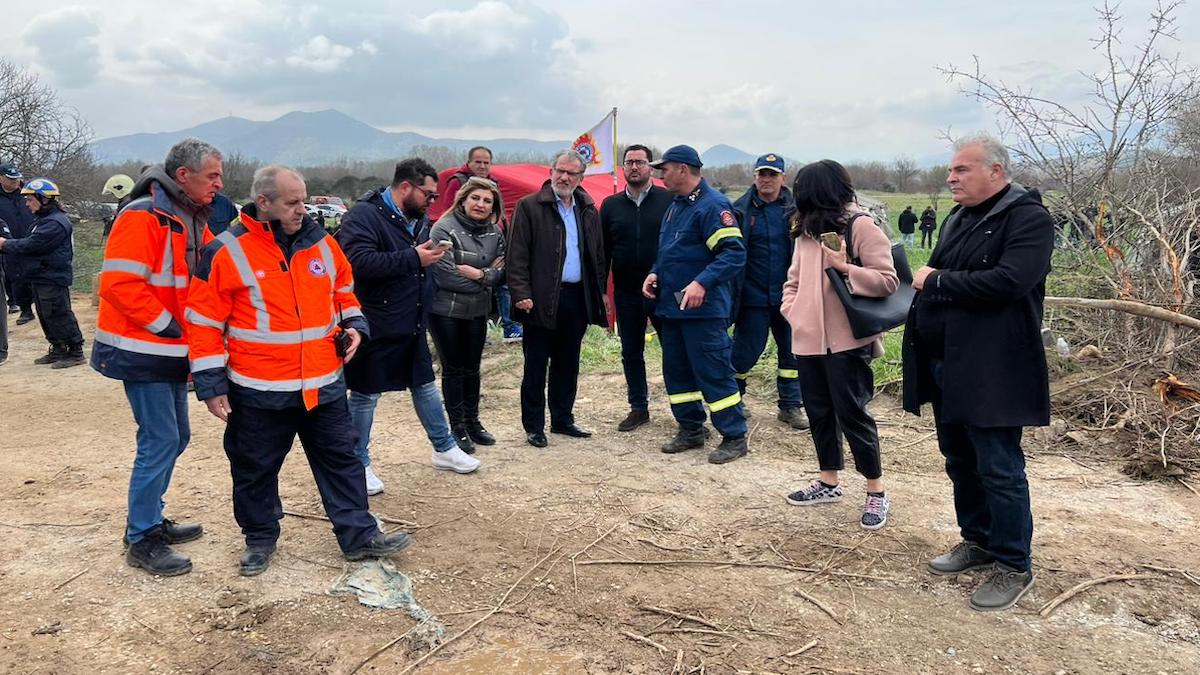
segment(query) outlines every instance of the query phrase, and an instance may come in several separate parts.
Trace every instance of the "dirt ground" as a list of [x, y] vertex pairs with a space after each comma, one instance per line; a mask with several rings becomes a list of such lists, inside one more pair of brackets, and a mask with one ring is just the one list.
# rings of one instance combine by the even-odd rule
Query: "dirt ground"
[[[902, 417], [895, 400], [883, 395], [874, 405], [884, 439], [885, 480], [894, 505], [890, 524], [873, 535], [858, 528], [863, 479], [846, 473], [849, 500], [812, 509], [787, 506], [783, 496], [806, 482], [816, 466], [808, 435], [781, 427], [771, 400], [751, 399], [751, 456], [726, 466], [711, 466], [700, 451], [667, 457], [657, 450], [673, 429], [657, 375], [653, 384], [653, 423], [626, 435], [614, 431], [626, 408], [620, 372], [584, 376], [577, 408], [580, 423], [597, 431], [589, 441], [553, 436], [546, 450], [525, 445], [518, 415], [519, 347], [496, 344], [486, 350], [484, 420], [501, 441], [477, 454], [485, 465], [471, 477], [433, 471], [426, 442], [406, 394], [386, 395], [380, 404], [372, 453], [387, 490], [370, 501], [377, 515], [416, 523], [411, 548], [394, 560], [413, 581], [416, 599], [444, 622], [447, 640], [483, 617], [520, 580], [499, 610], [416, 668], [426, 674], [524, 673], [1200, 673], [1200, 587], [1180, 576], [1137, 567], [1142, 564], [1200, 572], [1199, 498], [1182, 487], [1132, 482], [1111, 466], [1073, 460], [1068, 447], [1031, 456], [1037, 586], [1012, 612], [973, 613], [965, 601], [979, 577], [933, 578], [922, 566], [957, 540], [949, 491], [927, 418]], [[46, 348], [36, 323], [13, 329], [10, 361], [0, 368], [0, 534], [0, 671], [7, 673], [350, 673], [366, 658], [416, 625], [403, 612], [368, 609], [351, 597], [328, 595], [344, 566], [327, 522], [285, 517], [279, 552], [265, 575], [244, 579], [235, 573], [242, 542], [231, 514], [229, 468], [221, 448], [222, 424], [192, 401], [193, 444], [178, 464], [167, 499], [170, 518], [204, 523], [204, 538], [179, 547], [194, 560], [194, 572], [178, 578], [157, 579], [124, 564], [120, 542], [135, 428], [120, 386], [85, 367], [54, 371], [30, 363]], [[284, 465], [281, 487], [286, 510], [321, 513], [312, 477], [298, 448]], [[401, 673], [422, 656], [404, 638], [362, 667], [361, 673]], [[1122, 572], [1148, 577], [1089, 587], [1043, 619], [1042, 606], [1080, 582]], [[79, 297], [76, 306], [89, 339], [95, 312]], [[651, 607], [701, 619], [676, 619]]]

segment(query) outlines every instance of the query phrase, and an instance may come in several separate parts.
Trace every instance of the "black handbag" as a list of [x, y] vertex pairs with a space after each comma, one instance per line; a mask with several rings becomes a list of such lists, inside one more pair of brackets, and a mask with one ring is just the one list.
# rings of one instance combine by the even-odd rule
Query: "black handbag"
[[[868, 297], [851, 294], [846, 279], [834, 268], [824, 269], [833, 288], [844, 308], [854, 337], [860, 339], [884, 332], [904, 323], [915, 296], [915, 290], [912, 286], [912, 273], [903, 244], [896, 241], [891, 247], [892, 259], [899, 281], [897, 289], [887, 297]], [[854, 254], [852, 224], [859, 216], [868, 214], [857, 213], [851, 216], [845, 231], [848, 263], [862, 267], [861, 260]]]

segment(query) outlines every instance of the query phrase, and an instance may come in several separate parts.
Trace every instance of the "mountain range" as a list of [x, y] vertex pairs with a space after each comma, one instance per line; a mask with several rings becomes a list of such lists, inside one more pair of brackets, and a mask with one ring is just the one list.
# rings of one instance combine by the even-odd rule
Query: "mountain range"
[[[556, 151], [569, 145], [570, 141], [540, 141], [522, 138], [484, 139], [435, 138], [412, 132], [386, 132], [334, 110], [315, 112], [291, 112], [271, 121], [257, 121], [231, 116], [214, 120], [186, 129], [171, 132], [143, 133], [100, 139], [91, 145], [98, 162], [160, 161], [173, 144], [187, 137], [203, 138], [228, 154], [237, 153], [263, 162], [288, 164], [298, 166], [315, 166], [347, 158], [359, 160], [397, 159], [410, 154], [415, 146], [440, 146], [463, 152], [476, 145], [487, 145], [496, 153], [525, 158], [531, 161], [545, 161]], [[727, 145], [717, 145], [701, 154], [706, 165], [713, 166], [753, 162], [756, 156]]]

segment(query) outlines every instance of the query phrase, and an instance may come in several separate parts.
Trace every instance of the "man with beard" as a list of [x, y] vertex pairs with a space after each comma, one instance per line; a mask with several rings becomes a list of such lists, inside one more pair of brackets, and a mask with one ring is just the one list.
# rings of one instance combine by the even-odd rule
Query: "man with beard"
[[337, 238], [352, 265], [356, 291], [370, 328], [371, 339], [346, 368], [350, 407], [359, 436], [356, 453], [365, 467], [368, 495], [382, 492], [383, 484], [371, 467], [369, 444], [375, 409], [382, 392], [409, 389], [417, 414], [433, 447], [432, 460], [434, 468], [462, 473], [474, 472], [481, 463], [465, 452], [468, 439], [456, 439], [451, 432], [436, 383], [426, 333], [428, 327], [427, 314], [433, 300], [432, 276], [427, 271], [446, 252], [429, 239], [428, 207], [436, 198], [437, 171], [423, 159], [411, 158], [397, 164], [391, 185], [372, 191], [359, 200], [344, 217]]
[[646, 323], [650, 321], [658, 333], [660, 324], [652, 301], [642, 296], [641, 285], [653, 265], [657, 254], [660, 225], [672, 198], [668, 191], [651, 183], [653, 153], [647, 146], [634, 144], [626, 149], [623, 160], [623, 171], [627, 184], [626, 189], [605, 199], [600, 208], [600, 219], [603, 230], [606, 265], [612, 271], [616, 320], [621, 346], [621, 354], [630, 412], [617, 427], [619, 431], [631, 431], [648, 422], [648, 390], [644, 357]]
[[514, 212], [508, 251], [507, 272], [516, 316], [524, 325], [523, 351], [525, 360], [521, 389], [522, 423], [530, 445], [540, 448], [549, 445], [544, 430], [547, 399], [547, 371], [549, 367], [550, 432], [578, 438], [590, 437], [592, 432], [576, 424], [573, 409], [577, 390], [581, 344], [588, 324], [608, 325], [604, 298], [606, 271], [604, 261], [603, 236], [595, 203], [581, 186], [586, 162], [575, 150], [562, 150], [555, 156], [549, 175], [540, 191], [518, 201]]

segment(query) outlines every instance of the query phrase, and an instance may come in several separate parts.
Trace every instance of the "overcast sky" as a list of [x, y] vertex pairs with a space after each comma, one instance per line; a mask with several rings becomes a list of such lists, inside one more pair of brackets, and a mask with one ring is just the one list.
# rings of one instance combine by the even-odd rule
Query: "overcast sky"
[[[213, 0], [185, 3], [139, 0], [69, 2], [23, 5], [0, 21], [0, 54], [34, 70], [88, 118], [97, 136], [181, 129], [228, 114], [264, 121], [292, 110], [338, 109], [377, 127], [464, 138], [527, 137], [549, 140], [579, 134], [618, 106], [620, 141], [696, 145], [700, 150], [722, 142], [753, 152], [779, 152], [796, 158], [890, 159], [901, 153], [924, 159], [946, 151], [939, 132], [993, 128], [992, 117], [938, 72], [937, 66], [970, 64], [977, 55], [986, 71], [1054, 98], [1079, 97], [1079, 72], [1101, 66], [1090, 45], [1098, 26], [1091, 2], [1075, 0], [817, 2], [785, 1], [644, 1], [443, 0], [429, 3], [359, 0], [314, 4], [277, 0]], [[1200, 56], [1200, 1], [1178, 12], [1180, 41], [1167, 45], [1195, 64]], [[1142, 37], [1152, 2], [1125, 0], [1128, 41]]]

